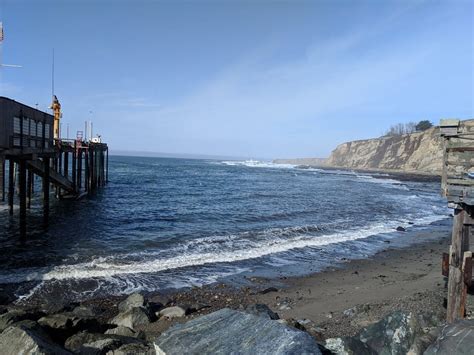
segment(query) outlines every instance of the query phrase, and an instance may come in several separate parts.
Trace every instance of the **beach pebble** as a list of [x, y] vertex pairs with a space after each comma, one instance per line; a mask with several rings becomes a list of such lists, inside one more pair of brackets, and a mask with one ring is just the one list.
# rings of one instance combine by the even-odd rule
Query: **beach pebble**
[[179, 318], [185, 316], [186, 312], [186, 310], [181, 307], [177, 306], [173, 306], [165, 308], [156, 314], [160, 317], [165, 317], [169, 319], [174, 318]]
[[274, 287], [268, 287], [263, 290], [258, 292], [260, 294], [266, 294], [272, 292], [278, 292], [278, 289]]
[[280, 304], [279, 310], [283, 311], [286, 310], [291, 310], [291, 307], [286, 304], [282, 304], [281, 306]]

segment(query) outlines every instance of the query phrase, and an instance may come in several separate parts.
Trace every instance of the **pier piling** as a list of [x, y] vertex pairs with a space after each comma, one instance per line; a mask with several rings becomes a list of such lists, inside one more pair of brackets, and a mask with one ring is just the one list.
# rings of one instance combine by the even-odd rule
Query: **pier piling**
[[26, 236], [26, 214], [27, 200], [26, 202], [27, 194], [26, 177], [27, 173], [26, 164], [26, 160], [20, 158], [19, 165], [19, 188], [20, 210], [20, 235], [22, 238]]
[[[78, 135], [76, 140], [62, 139], [54, 129], [61, 113], [56, 110], [53, 116], [10, 99], [0, 96], [0, 127], [5, 127], [0, 132], [0, 197], [2, 202], [8, 197], [8, 208], [10, 216], [14, 214], [14, 204], [18, 198], [19, 204], [19, 219], [20, 235], [24, 237], [27, 232], [27, 210], [31, 210], [32, 201], [34, 201], [34, 182], [36, 177], [41, 179], [43, 208], [43, 223], [46, 228], [49, 223], [50, 193], [55, 192], [57, 199], [77, 199], [87, 194], [91, 194], [99, 187], [104, 186], [107, 179], [108, 167], [108, 146], [97, 137], [89, 141]], [[17, 197], [14, 196], [17, 188]]]
[[15, 163], [13, 159], [9, 159], [9, 178], [8, 197], [9, 211], [10, 215], [13, 215], [14, 194], [14, 167]]
[[1, 196], [1, 200], [2, 202], [5, 201], [5, 158], [2, 156], [0, 156], [0, 186], [1, 192], [0, 190]]

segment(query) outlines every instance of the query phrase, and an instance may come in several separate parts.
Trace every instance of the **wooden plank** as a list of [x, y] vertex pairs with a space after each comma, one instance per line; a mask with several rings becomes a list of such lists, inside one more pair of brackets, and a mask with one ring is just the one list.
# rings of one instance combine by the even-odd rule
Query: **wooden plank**
[[469, 242], [470, 225], [464, 225], [466, 211], [460, 209], [456, 209], [453, 221], [452, 240], [450, 252], [449, 265], [448, 293], [447, 316], [447, 322], [451, 323], [458, 319], [464, 318], [466, 296], [467, 292], [467, 287], [464, 281], [463, 266], [465, 249]]
[[448, 277], [449, 275], [449, 253], [443, 253], [442, 258], [442, 274], [443, 276]]
[[474, 180], [460, 179], [456, 179], [450, 178], [452, 179], [447, 179], [447, 184], [449, 185], [453, 185], [470, 186], [474, 186]]
[[467, 250], [464, 254], [463, 267], [464, 283], [468, 286], [470, 286], [472, 282], [472, 264], [473, 266], [472, 259], [472, 252]]
[[474, 147], [472, 146], [466, 146], [466, 145], [464, 142], [463, 144], [455, 147], [448, 147], [445, 149], [449, 152], [463, 152], [474, 151]]

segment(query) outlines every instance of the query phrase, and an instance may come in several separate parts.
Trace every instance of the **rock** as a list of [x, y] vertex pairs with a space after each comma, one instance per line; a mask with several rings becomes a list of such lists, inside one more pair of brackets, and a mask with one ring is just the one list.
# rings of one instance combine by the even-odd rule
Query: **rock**
[[348, 317], [353, 317], [356, 313], [356, 307], [352, 307], [354, 308], [347, 309], [343, 311], [343, 314]]
[[400, 232], [404, 232], [407, 230], [403, 227], [399, 226], [395, 229]]
[[44, 313], [34, 312], [29, 312], [21, 310], [12, 310], [8, 312], [0, 315], [0, 332], [4, 330], [11, 325], [20, 321], [27, 320], [36, 320], [41, 317]]
[[278, 292], [278, 289], [274, 287], [268, 287], [263, 290], [258, 292], [260, 294], [265, 294], [273, 292]]
[[[363, 305], [358, 305], [351, 308], [343, 311], [343, 314], [348, 317], [352, 317], [360, 313], [365, 313], [369, 311], [370, 310], [370, 306], [366, 304], [361, 304]], [[384, 277], [386, 276], [382, 275], [378, 277]]]
[[64, 330], [65, 329], [71, 328], [76, 317], [75, 316], [71, 316], [64, 314], [54, 314], [52, 315], [48, 315], [39, 319], [38, 322], [42, 326], [51, 328]]
[[122, 326], [118, 326], [118, 327], [110, 329], [108, 329], [105, 333], [105, 334], [112, 335], [116, 335], [129, 337], [140, 338], [144, 336], [141, 333], [134, 330], [128, 327]]
[[86, 331], [82, 331], [68, 338], [65, 342], [65, 348], [70, 351], [74, 352], [78, 352], [83, 344], [95, 342], [95, 341], [108, 338], [108, 336], [100, 333], [90, 333]]
[[314, 338], [319, 341], [323, 340], [323, 336], [324, 330], [316, 325], [314, 322], [308, 319], [303, 319], [297, 320], [291, 319], [289, 323], [289, 324], [297, 329], [304, 331], [311, 335]]
[[152, 320], [148, 310], [142, 307], [134, 307], [129, 310], [122, 313], [119, 313], [116, 317], [112, 319], [110, 323], [119, 326], [123, 326], [128, 327], [133, 329], [138, 326], [143, 325], [149, 324]]
[[452, 324], [446, 325], [442, 328], [439, 336], [428, 348], [424, 353], [425, 355], [444, 354], [454, 354], [460, 355], [469, 354], [473, 354], [474, 334], [474, 320], [460, 320]]
[[123, 301], [119, 303], [118, 308], [121, 313], [131, 310], [132, 308], [141, 307], [145, 307], [146, 309], [147, 303], [147, 302], [144, 297], [144, 296], [138, 293], [134, 293], [129, 296]]
[[108, 352], [107, 355], [139, 355], [137, 354], [144, 355], [154, 355], [156, 354], [154, 349], [149, 345], [145, 344], [133, 343], [135, 344], [127, 344], [123, 345], [117, 349]]
[[355, 338], [347, 337], [341, 338], [332, 338], [326, 339], [325, 348], [333, 353], [343, 355], [356, 355], [360, 354], [369, 355], [378, 355], [373, 350], [361, 341]]
[[423, 336], [439, 324], [439, 319], [431, 315], [419, 315], [398, 311], [389, 315], [380, 321], [366, 328], [359, 333], [358, 339], [370, 347], [374, 351], [379, 354], [407, 354], [417, 342], [416, 339]]
[[110, 338], [105, 338], [107, 339], [102, 339], [94, 341], [89, 343], [83, 344], [80, 348], [79, 353], [86, 355], [100, 355], [104, 354], [121, 346], [123, 344], [119, 340]]
[[76, 316], [73, 312], [68, 313], [63, 313], [48, 315], [39, 319], [38, 322], [46, 331], [55, 342], [62, 343], [68, 338], [79, 331], [86, 330], [90, 332], [101, 332], [103, 327], [95, 318], [84, 318]]
[[98, 307], [92, 306], [87, 306], [82, 305], [75, 307], [72, 311], [73, 314], [79, 317], [87, 318], [89, 317], [91, 318], [99, 316], [104, 312], [104, 310]]
[[181, 307], [177, 306], [171, 306], [173, 307], [168, 307], [163, 309], [159, 312], [158, 312], [157, 316], [161, 317], [165, 317], [169, 319], [174, 318], [179, 318], [185, 316], [186, 312], [186, 310]]
[[43, 334], [32, 329], [24, 323], [20, 325], [13, 325], [4, 330], [0, 335], [0, 348], [2, 354], [33, 354], [37, 355], [46, 354], [50, 355], [52, 354], [56, 355], [71, 354], [55, 344]]
[[308, 334], [285, 326], [267, 318], [225, 308], [207, 315], [202, 316], [183, 324], [178, 324], [169, 329], [156, 339], [154, 344], [157, 354], [213, 354], [217, 353], [224, 354], [293, 354], [321, 354], [317, 344]]
[[253, 314], [257, 316], [264, 317], [274, 320], [278, 320], [280, 318], [278, 314], [272, 311], [267, 305], [261, 304], [255, 304], [251, 305], [248, 305], [244, 310], [246, 313]]

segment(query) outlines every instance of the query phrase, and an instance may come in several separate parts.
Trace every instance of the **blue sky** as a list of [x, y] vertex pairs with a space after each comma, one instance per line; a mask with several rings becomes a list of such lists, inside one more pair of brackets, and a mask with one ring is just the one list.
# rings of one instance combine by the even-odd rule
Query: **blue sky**
[[274, 158], [279, 157], [325, 157], [339, 143], [349, 140], [380, 136], [391, 124], [428, 119], [436, 123], [443, 117], [474, 118], [473, 41], [474, 6], [471, 1], [246, 1], [50, 1], [0, 0], [0, 21], [4, 22], [5, 38], [2, 50], [2, 63], [21, 64], [23, 68], [1, 68], [0, 94], [45, 109], [50, 102], [52, 47], [56, 54], [55, 92], [63, 106], [63, 136], [68, 122], [71, 133], [83, 129], [85, 119], [93, 119], [95, 128], [115, 150], [126, 150]]

